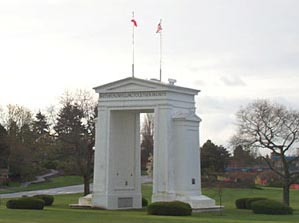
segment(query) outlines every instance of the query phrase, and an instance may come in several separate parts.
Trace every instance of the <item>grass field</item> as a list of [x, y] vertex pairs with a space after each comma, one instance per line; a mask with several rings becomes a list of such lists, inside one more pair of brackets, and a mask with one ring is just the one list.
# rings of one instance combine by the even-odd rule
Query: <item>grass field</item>
[[[295, 210], [294, 214], [285, 216], [263, 215], [258, 215], [254, 214], [249, 210], [239, 210], [234, 207], [234, 202], [237, 198], [261, 196], [268, 197], [273, 199], [280, 200], [281, 196], [281, 190], [276, 188], [265, 188], [261, 190], [255, 189], [222, 189], [222, 200], [225, 207], [224, 211], [221, 213], [217, 212], [205, 213], [193, 213], [192, 216], [184, 217], [153, 216], [147, 215], [144, 209], [140, 210], [118, 211], [94, 210], [70, 209], [67, 204], [76, 203], [81, 194], [71, 195], [63, 195], [55, 196], [55, 201], [53, 207], [46, 207], [43, 211], [29, 210], [12, 210], [5, 207], [6, 200], [2, 200], [0, 208], [0, 222], [7, 223], [65, 223], [69, 222], [74, 223], [84, 222], [93, 223], [114, 223], [118, 222], [125, 223], [135, 223], [139, 222], [144, 223], [160, 223], [164, 222], [179, 223], [189, 223], [193, 222], [208, 223], [245, 223], [249, 222], [256, 223], [264, 222], [269, 223], [286, 223], [299, 222], [299, 191], [291, 190], [291, 205]], [[203, 189], [204, 194], [213, 198], [219, 201], [219, 194], [218, 189]], [[147, 198], [149, 198], [151, 194], [151, 185], [145, 184], [143, 187], [143, 195]]]

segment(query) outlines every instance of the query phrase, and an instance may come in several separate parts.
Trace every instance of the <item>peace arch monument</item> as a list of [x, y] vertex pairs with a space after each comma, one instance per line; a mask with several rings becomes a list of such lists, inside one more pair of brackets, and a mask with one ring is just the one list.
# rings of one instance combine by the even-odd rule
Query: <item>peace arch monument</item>
[[[175, 86], [173, 79], [168, 83], [163, 83], [159, 81], [138, 79], [139, 78], [130, 77], [94, 88], [99, 95], [98, 108], [98, 117], [96, 123], [96, 135], [94, 169], [93, 193], [89, 198], [90, 206], [103, 207], [109, 209], [118, 209], [141, 208], [141, 189], [140, 138], [140, 113], [154, 113], [154, 124], [153, 185], [152, 202], [159, 201], [169, 201], [178, 200], [189, 203], [193, 209], [215, 208], [215, 201], [201, 194], [199, 139], [199, 124], [201, 120], [195, 113], [195, 102], [194, 97], [198, 94], [199, 90]], [[86, 204], [89, 196], [79, 199], [79, 204]]]

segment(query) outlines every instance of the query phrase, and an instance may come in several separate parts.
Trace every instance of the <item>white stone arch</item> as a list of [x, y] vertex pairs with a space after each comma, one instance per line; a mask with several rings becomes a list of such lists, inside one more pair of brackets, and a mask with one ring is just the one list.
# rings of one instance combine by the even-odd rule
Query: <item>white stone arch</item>
[[96, 134], [93, 189], [91, 205], [112, 209], [141, 208], [140, 158], [140, 123], [139, 114], [153, 112], [155, 117], [154, 129], [154, 160], [152, 201], [164, 201], [179, 200], [189, 203], [194, 209], [215, 207], [215, 201], [201, 194], [199, 139], [199, 127], [200, 119], [195, 113], [195, 102], [194, 97], [198, 94], [198, 90], [176, 86], [155, 81], [132, 78], [127, 78], [98, 87], [94, 90], [99, 94], [98, 111], [98, 117], [96, 123]]

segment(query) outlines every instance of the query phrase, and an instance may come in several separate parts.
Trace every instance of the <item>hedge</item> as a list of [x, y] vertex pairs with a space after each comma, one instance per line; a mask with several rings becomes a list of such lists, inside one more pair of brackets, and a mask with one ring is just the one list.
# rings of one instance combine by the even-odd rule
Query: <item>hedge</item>
[[178, 216], [187, 216], [192, 214], [192, 210], [191, 206], [187, 203], [186, 203], [179, 201], [172, 201], [170, 202], [155, 202], [150, 204], [147, 208], [147, 213], [151, 215], [159, 215]]
[[29, 197], [21, 197], [23, 198], [16, 199], [12, 199], [7, 201], [6, 206], [7, 208], [12, 209], [32, 209], [41, 210], [44, 208], [45, 202], [42, 200], [37, 198]]
[[53, 204], [54, 200], [54, 196], [50, 195], [42, 194], [33, 196], [35, 198], [41, 199], [45, 202], [45, 206], [51, 206]]
[[241, 199], [237, 199], [235, 202], [236, 208], [239, 209], [247, 209], [246, 206], [246, 201], [250, 198], [239, 198]]
[[293, 213], [293, 209], [290, 207], [280, 202], [272, 200], [268, 200], [261, 200], [252, 202], [251, 206], [254, 213], [259, 214], [263, 214], [280, 215], [284, 215], [291, 214]]
[[251, 206], [253, 202], [261, 200], [267, 200], [267, 198], [261, 197], [256, 197], [254, 198], [249, 198], [245, 201], [245, 205], [246, 209], [252, 209], [252, 206]]
[[262, 200], [264, 200], [268, 198], [260, 197], [255, 197], [253, 198], [241, 198], [236, 200], [235, 203], [237, 209], [251, 209], [251, 203], [255, 201]]

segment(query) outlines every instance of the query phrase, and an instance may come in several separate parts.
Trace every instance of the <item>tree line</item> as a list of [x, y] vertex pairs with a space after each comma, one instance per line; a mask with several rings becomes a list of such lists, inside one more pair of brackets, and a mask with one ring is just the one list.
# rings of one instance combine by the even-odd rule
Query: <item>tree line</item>
[[282, 200], [286, 205], [290, 205], [290, 186], [295, 183], [299, 183], [299, 171], [298, 167], [299, 163], [299, 113], [298, 111], [270, 101], [262, 99], [258, 99], [250, 103], [246, 106], [240, 108], [236, 115], [236, 120], [237, 130], [235, 134], [230, 140], [230, 145], [235, 148], [232, 158], [224, 147], [215, 145], [210, 139], [201, 147], [201, 156], [202, 172], [203, 176], [216, 172], [224, 172], [224, 169], [228, 162], [233, 159], [238, 162], [238, 166], [245, 167], [245, 165], [259, 164], [264, 163], [281, 182], [283, 190]]
[[92, 176], [93, 160], [93, 152], [95, 133], [94, 119], [96, 118], [96, 101], [90, 92], [79, 90], [72, 93], [67, 92], [62, 96], [57, 110], [52, 109], [44, 113], [39, 110], [35, 115], [28, 108], [18, 105], [8, 105], [7, 108], [2, 110], [0, 128], [0, 169], [7, 169], [9, 174], [9, 179], [15, 181], [22, 181], [29, 180], [48, 169], [59, 169], [63, 171], [67, 174], [74, 174], [82, 176], [84, 181], [84, 194], [90, 193], [89, 185]]
[[[84, 180], [84, 193], [89, 194], [89, 184], [93, 170], [93, 149], [95, 141], [95, 122], [97, 111], [96, 101], [91, 93], [80, 91], [72, 93], [66, 93], [62, 96], [57, 110], [53, 109], [45, 113], [39, 111], [34, 115], [29, 109], [19, 105], [8, 105], [5, 111], [1, 111], [0, 122], [0, 169], [8, 169], [11, 180], [28, 180], [47, 169], [53, 168], [62, 170], [66, 173], [81, 175]], [[294, 155], [299, 146], [299, 112], [281, 105], [264, 100], [257, 100], [239, 109], [236, 115], [238, 129], [235, 134], [230, 140], [230, 145], [235, 148], [233, 156], [222, 146], [215, 145], [210, 139], [201, 148], [202, 175], [204, 176], [210, 173], [223, 171], [228, 162], [233, 158], [239, 162], [265, 162], [271, 171], [282, 179], [283, 189], [283, 202], [289, 206], [290, 185], [299, 181], [299, 170], [290, 168], [299, 163], [299, 155]], [[153, 144], [153, 115], [145, 117], [144, 125], [141, 132], [142, 136], [142, 160], [147, 161], [154, 151]], [[279, 161], [279, 165], [267, 156], [258, 155], [262, 150], [266, 150]], [[146, 161], [142, 166], [146, 169]]]

